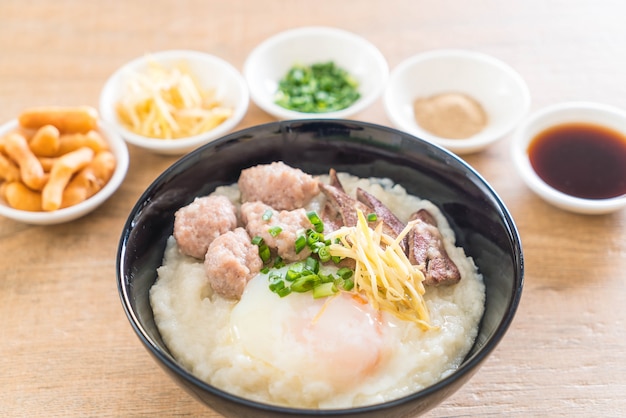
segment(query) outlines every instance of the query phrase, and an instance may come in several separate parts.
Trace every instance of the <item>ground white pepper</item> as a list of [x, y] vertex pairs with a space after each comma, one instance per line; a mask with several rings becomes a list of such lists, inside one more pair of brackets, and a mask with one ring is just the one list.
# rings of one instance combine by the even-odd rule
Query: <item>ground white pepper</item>
[[468, 95], [460, 93], [443, 93], [429, 97], [416, 99], [414, 103], [414, 114], [417, 122], [422, 128], [439, 137], [451, 139], [464, 139], [472, 136], [484, 129], [487, 124], [487, 115], [480, 103]]

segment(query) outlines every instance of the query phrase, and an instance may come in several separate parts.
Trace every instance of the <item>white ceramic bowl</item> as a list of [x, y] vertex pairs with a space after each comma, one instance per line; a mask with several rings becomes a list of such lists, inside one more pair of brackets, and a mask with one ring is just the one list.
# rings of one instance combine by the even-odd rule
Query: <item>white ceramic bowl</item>
[[[252, 101], [263, 110], [280, 120], [294, 119], [327, 118], [337, 119], [350, 117], [370, 106], [382, 93], [388, 78], [388, 65], [383, 55], [375, 46], [365, 39], [348, 31], [327, 27], [304, 27], [279, 33], [265, 40], [252, 51], [245, 62], [243, 74], [248, 84]], [[357, 79], [360, 98], [350, 106], [341, 110], [323, 113], [304, 113], [283, 108], [274, 102], [279, 82], [293, 65], [298, 64], [308, 65], [328, 61], [332, 61]]]
[[[102, 119], [113, 125], [127, 142], [136, 146], [161, 154], [178, 155], [186, 153], [221, 136], [225, 135], [236, 127], [246, 114], [249, 103], [249, 93], [246, 83], [239, 71], [225, 60], [203, 52], [187, 50], [168, 50], [149, 54], [135, 59], [126, 64], [112, 74], [103, 87], [100, 98], [100, 112]], [[138, 135], [126, 129], [119, 123], [115, 108], [117, 103], [127, 87], [128, 80], [133, 74], [145, 72], [150, 62], [155, 62], [166, 67], [175, 65], [181, 62], [185, 62], [200, 84], [207, 89], [214, 88], [217, 98], [221, 104], [233, 108], [233, 115], [213, 129], [198, 135], [176, 139], [159, 139]]]
[[[479, 151], [510, 133], [527, 113], [530, 105], [530, 95], [526, 84], [520, 75], [507, 64], [491, 56], [471, 51], [470, 50], [438, 50], [417, 54], [400, 63], [392, 72], [384, 96], [384, 105], [388, 118], [397, 128], [444, 147], [458, 154], [466, 154]], [[488, 116], [488, 124], [482, 131], [466, 139], [449, 139], [436, 136], [419, 126], [414, 116], [414, 101], [419, 98], [425, 98], [442, 93], [463, 93], [473, 98], [481, 104]]]
[[521, 177], [532, 191], [549, 203], [559, 208], [573, 212], [584, 214], [603, 214], [615, 211], [626, 207], [626, 195], [604, 199], [588, 199], [571, 196], [553, 188], [542, 180], [534, 170], [529, 159], [528, 148], [530, 141], [547, 128], [563, 124], [577, 122], [589, 123], [607, 127], [619, 132], [626, 137], [626, 112], [618, 108], [602, 104], [589, 102], [567, 102], [553, 105], [537, 111], [528, 117], [519, 127], [513, 136], [512, 151], [513, 162]]
[[[119, 134], [108, 124], [104, 122], [99, 122], [99, 131], [103, 138], [108, 142], [111, 151], [114, 155], [116, 159], [116, 167], [112, 177], [106, 185], [97, 193], [85, 201], [69, 207], [48, 212], [35, 212], [19, 210], [12, 208], [5, 202], [3, 198], [0, 198], [0, 215], [14, 220], [29, 224], [40, 225], [47, 225], [65, 223], [81, 217], [93, 211], [105, 201], [118, 189], [125, 177], [128, 169], [129, 161], [129, 156], [126, 144]], [[8, 122], [0, 127], [0, 137], [18, 128], [18, 121], [15, 119]]]

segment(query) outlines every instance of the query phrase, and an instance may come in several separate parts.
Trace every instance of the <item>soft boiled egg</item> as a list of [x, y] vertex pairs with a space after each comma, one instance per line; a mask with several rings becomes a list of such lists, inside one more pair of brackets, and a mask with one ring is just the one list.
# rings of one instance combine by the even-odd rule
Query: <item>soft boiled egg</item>
[[282, 298], [269, 290], [267, 275], [259, 274], [248, 283], [241, 299], [233, 310], [231, 317], [231, 326], [234, 336], [242, 345], [246, 354], [255, 359], [270, 365], [281, 372], [290, 374], [305, 382], [318, 382], [338, 390], [372, 378], [391, 367], [394, 349], [400, 338], [398, 329], [391, 318], [374, 308], [360, 296], [350, 293], [340, 293], [329, 298], [314, 299], [311, 293], [292, 293]]

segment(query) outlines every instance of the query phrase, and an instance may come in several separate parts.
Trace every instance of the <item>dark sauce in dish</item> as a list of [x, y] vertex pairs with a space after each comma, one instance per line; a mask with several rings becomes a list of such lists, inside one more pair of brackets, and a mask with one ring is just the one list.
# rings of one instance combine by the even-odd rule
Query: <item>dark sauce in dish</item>
[[528, 153], [531, 165], [540, 178], [555, 189], [572, 196], [589, 199], [602, 199], [615, 197], [626, 194], [626, 136], [610, 128], [590, 123], [567, 123], [546, 129], [532, 139], [528, 147]]

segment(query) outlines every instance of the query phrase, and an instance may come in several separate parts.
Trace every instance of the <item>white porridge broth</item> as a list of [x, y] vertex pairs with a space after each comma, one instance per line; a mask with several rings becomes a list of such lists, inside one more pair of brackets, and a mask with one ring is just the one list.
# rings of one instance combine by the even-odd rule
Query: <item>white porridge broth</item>
[[[352, 306], [352, 300], [314, 300], [310, 294], [291, 294], [281, 298], [269, 290], [267, 275], [260, 273], [246, 285], [241, 301], [227, 300], [214, 293], [208, 282], [202, 261], [181, 254], [173, 236], [169, 239], [157, 280], [149, 292], [156, 325], [171, 353], [183, 367], [199, 378], [225, 391], [260, 402], [303, 408], [342, 408], [374, 404], [408, 395], [434, 383], [455, 370], [473, 345], [484, 309], [485, 290], [482, 278], [473, 262], [455, 242], [455, 237], [446, 220], [432, 203], [407, 194], [403, 188], [387, 179], [361, 179], [339, 172], [339, 177], [347, 193], [353, 196], [357, 185], [375, 196], [405, 222], [417, 210], [424, 208], [436, 217], [449, 256], [461, 272], [461, 281], [451, 286], [427, 286], [424, 296], [433, 328], [425, 331], [413, 322], [403, 321], [386, 312], [373, 313], [371, 306]], [[217, 189], [214, 193], [226, 195], [237, 205], [239, 198], [237, 185]], [[314, 325], [320, 329], [309, 330], [311, 323], [300, 322], [295, 327], [292, 318], [310, 318], [304, 309], [312, 312]], [[308, 209], [320, 209], [320, 201], [314, 201]], [[327, 175], [319, 178], [327, 182]]]

